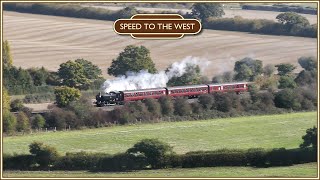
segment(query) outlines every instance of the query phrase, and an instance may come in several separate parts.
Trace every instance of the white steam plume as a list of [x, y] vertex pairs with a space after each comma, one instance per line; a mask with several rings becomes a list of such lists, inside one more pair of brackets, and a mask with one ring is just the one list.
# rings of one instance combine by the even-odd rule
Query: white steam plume
[[196, 57], [188, 56], [181, 61], [173, 63], [167, 72], [163, 71], [158, 72], [157, 74], [153, 74], [149, 73], [145, 70], [141, 70], [141, 71], [137, 73], [129, 72], [126, 73], [126, 76], [117, 77], [116, 79], [110, 80], [105, 81], [102, 87], [106, 93], [112, 91], [132, 90], [153, 88], [166, 87], [167, 82], [174, 76], [179, 77], [183, 75], [186, 71], [187, 64], [194, 65], [198, 65], [202, 73], [204, 70], [211, 63], [207, 59]]

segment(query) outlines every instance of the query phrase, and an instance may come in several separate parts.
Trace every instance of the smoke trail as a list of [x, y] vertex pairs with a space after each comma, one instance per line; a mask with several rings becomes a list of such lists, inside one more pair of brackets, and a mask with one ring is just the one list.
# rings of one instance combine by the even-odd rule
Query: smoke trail
[[105, 81], [102, 87], [106, 93], [112, 91], [130, 90], [141, 89], [154, 88], [165, 87], [169, 80], [173, 77], [179, 77], [183, 75], [186, 71], [186, 67], [189, 65], [198, 65], [202, 73], [210, 63], [207, 59], [196, 57], [188, 56], [181, 61], [173, 63], [167, 72], [163, 71], [158, 72], [157, 74], [153, 74], [149, 73], [145, 70], [141, 70], [141, 71], [137, 73], [131, 72], [127, 72], [125, 76], [117, 77], [116, 79], [110, 80]]

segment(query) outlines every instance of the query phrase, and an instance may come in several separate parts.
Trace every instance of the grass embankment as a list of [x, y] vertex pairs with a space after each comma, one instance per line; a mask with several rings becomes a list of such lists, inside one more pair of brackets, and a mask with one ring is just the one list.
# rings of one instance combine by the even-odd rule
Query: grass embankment
[[50, 178], [55, 177], [94, 177], [98, 178], [107, 177], [316, 177], [317, 173], [317, 163], [307, 163], [298, 165], [283, 167], [258, 168], [246, 167], [217, 167], [203, 168], [181, 169], [173, 169], [151, 170], [147, 170], [127, 172], [112, 172], [95, 173], [84, 171], [4, 171], [4, 177], [46, 177]]
[[84, 151], [97, 152], [103, 152], [112, 154], [125, 151], [138, 141], [144, 138], [156, 138], [173, 146], [176, 153], [185, 153], [190, 151], [205, 150], [214, 150], [224, 148], [232, 149], [233, 148], [239, 149], [258, 148], [278, 148], [283, 147], [288, 149], [293, 148], [297, 148], [302, 141], [301, 137], [305, 134], [305, 130], [317, 124], [317, 116], [316, 112], [308, 112], [306, 113], [295, 113], [278, 115], [256, 116], [196, 121], [174, 122], [167, 122], [156, 124], [146, 124], [119, 126], [95, 129], [89, 129], [65, 132], [52, 132], [33, 134], [23, 136], [3, 137], [3, 153], [28, 153], [28, 145], [34, 141], [40, 141], [57, 148], [60, 153]]

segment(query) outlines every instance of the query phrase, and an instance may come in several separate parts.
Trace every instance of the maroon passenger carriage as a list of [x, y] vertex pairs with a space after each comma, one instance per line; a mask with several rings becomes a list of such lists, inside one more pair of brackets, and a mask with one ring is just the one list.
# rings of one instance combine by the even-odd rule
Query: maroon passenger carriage
[[161, 88], [145, 89], [135, 90], [115, 91], [108, 93], [104, 95], [98, 94], [96, 97], [96, 102], [97, 106], [102, 106], [114, 104], [122, 104], [126, 102], [133, 101], [143, 100], [149, 98], [157, 99], [163, 96], [169, 96], [174, 98], [176, 97], [180, 97], [197, 98], [199, 95], [220, 92], [235, 92], [238, 94], [242, 92], [248, 91], [248, 85], [252, 83], [246, 82], [238, 82], [234, 83], [214, 84], [191, 85], [187, 86], [166, 87]]

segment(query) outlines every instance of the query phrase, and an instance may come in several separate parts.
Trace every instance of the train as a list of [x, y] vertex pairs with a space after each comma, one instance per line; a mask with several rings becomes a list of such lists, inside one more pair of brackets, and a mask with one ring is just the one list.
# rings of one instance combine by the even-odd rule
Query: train
[[99, 107], [111, 105], [120, 105], [126, 103], [126, 102], [143, 100], [148, 98], [157, 99], [163, 96], [169, 96], [175, 98], [177, 97], [196, 98], [203, 94], [208, 94], [218, 92], [234, 92], [238, 94], [243, 92], [248, 91], [248, 85], [252, 83], [249, 82], [238, 82], [234, 83], [214, 84], [204, 84], [196, 85], [182, 86], [168, 87], [158, 88], [146, 89], [132, 90], [116, 91], [112, 91], [103, 95], [100, 92], [96, 97], [96, 105]]

